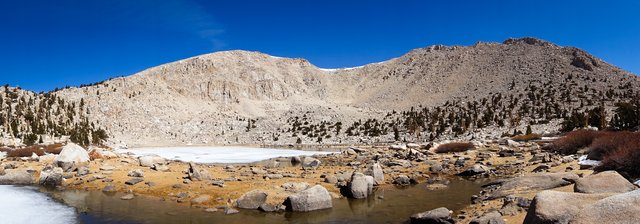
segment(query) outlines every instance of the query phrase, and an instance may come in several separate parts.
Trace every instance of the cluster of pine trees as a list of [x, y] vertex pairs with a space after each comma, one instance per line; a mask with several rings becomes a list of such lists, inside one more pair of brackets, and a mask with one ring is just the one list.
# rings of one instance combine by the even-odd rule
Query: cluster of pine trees
[[108, 138], [106, 131], [98, 127], [93, 123], [89, 121], [86, 115], [90, 113], [82, 99], [80, 102], [68, 102], [58, 97], [52, 92], [35, 94], [31, 92], [22, 90], [18, 87], [14, 89], [6, 85], [0, 88], [0, 123], [2, 133], [8, 137], [21, 139], [24, 144], [28, 145], [41, 144], [45, 136], [56, 137], [69, 136], [71, 141], [83, 145], [100, 144]]

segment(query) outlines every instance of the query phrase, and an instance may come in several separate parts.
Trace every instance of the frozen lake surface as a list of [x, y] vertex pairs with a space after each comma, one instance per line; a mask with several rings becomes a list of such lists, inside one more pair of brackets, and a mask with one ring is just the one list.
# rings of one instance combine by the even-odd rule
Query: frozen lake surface
[[309, 156], [319, 154], [329, 154], [338, 152], [326, 151], [311, 151], [287, 149], [254, 148], [248, 147], [200, 147], [191, 146], [187, 147], [155, 147], [143, 148], [121, 149], [117, 150], [118, 153], [132, 153], [137, 156], [148, 155], [157, 155], [166, 159], [182, 161], [183, 162], [210, 163], [249, 163], [256, 162], [278, 157], [305, 156]]
[[38, 191], [32, 187], [25, 187], [6, 185], [0, 185], [0, 217], [2, 217], [0, 223], [13, 224], [22, 224], [26, 223], [31, 224], [57, 224], [78, 223], [77, 216], [74, 208], [64, 205], [53, 200], [45, 194]]

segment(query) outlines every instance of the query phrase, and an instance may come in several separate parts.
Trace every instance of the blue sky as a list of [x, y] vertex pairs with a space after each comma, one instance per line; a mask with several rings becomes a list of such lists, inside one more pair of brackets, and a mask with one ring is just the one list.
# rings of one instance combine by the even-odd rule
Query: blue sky
[[97, 82], [112, 77], [133, 74], [146, 68], [197, 55], [224, 50], [238, 49], [258, 51], [277, 56], [306, 58], [317, 66], [325, 68], [348, 67], [386, 60], [403, 54], [410, 50], [435, 44], [456, 45], [470, 45], [478, 41], [502, 41], [510, 37], [534, 36], [564, 46], [576, 46], [630, 72], [640, 75], [640, 3], [636, 1], [422, 1], [415, 0], [395, 1], [329, 1], [267, 1], [131, 0], [61, 0], [55, 1], [1, 0], [0, 8], [0, 82], [36, 91], [47, 91], [57, 87]]

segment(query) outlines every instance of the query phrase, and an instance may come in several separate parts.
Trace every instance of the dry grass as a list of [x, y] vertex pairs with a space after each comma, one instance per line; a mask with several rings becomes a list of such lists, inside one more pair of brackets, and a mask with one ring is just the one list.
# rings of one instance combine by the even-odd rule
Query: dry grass
[[441, 153], [458, 152], [462, 152], [470, 150], [475, 148], [475, 146], [471, 143], [446, 143], [448, 144], [443, 144], [438, 146], [435, 150], [436, 153]]
[[602, 132], [587, 130], [577, 130], [568, 133], [564, 136], [552, 142], [552, 143], [547, 149], [564, 155], [575, 154], [577, 153], [577, 151], [590, 145], [597, 138], [608, 133], [609, 132]]
[[512, 137], [512, 140], [521, 142], [526, 141], [537, 140], [541, 139], [541, 135], [533, 133], [534, 134], [523, 135], [519, 135]]

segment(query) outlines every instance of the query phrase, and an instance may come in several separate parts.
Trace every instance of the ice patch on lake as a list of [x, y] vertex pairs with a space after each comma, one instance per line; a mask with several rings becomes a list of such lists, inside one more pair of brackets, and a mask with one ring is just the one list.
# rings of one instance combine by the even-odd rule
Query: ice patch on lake
[[584, 155], [579, 157], [578, 162], [579, 165], [590, 166], [599, 166], [601, 163], [601, 161], [587, 159], [587, 155]]
[[148, 148], [143, 148], [121, 149], [117, 150], [118, 153], [131, 153], [138, 156], [149, 155], [157, 155], [166, 159], [175, 160], [183, 162], [208, 163], [247, 163], [256, 162], [278, 157], [309, 156], [319, 154], [330, 154], [339, 152], [317, 151], [309, 151], [285, 149], [254, 148], [244, 147], [150, 147]]
[[78, 222], [75, 209], [54, 201], [44, 194], [37, 191], [31, 187], [22, 187], [7, 185], [0, 185], [0, 215], [1, 219], [0, 223], [13, 224], [21, 224], [25, 223], [34, 224], [57, 224], [76, 223]]

